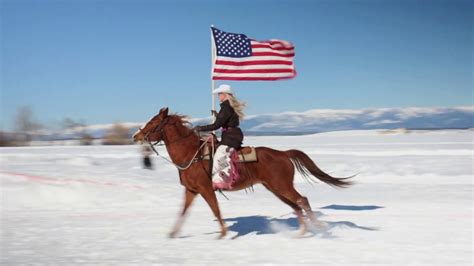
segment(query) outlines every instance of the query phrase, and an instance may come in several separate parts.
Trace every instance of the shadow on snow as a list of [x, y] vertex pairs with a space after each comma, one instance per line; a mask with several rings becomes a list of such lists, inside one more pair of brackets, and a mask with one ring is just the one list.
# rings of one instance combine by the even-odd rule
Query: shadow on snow
[[[252, 233], [256, 233], [256, 235], [275, 234], [282, 232], [289, 232], [294, 231], [296, 237], [299, 232], [299, 224], [296, 217], [286, 218], [272, 218], [265, 216], [256, 215], [256, 216], [237, 217], [224, 219], [225, 222], [234, 223], [226, 228], [231, 232], [235, 232], [238, 234], [231, 239], [234, 239]], [[308, 226], [308, 233], [304, 237], [309, 237], [320, 236], [323, 238], [335, 238], [331, 231], [335, 228], [344, 228], [365, 230], [372, 231], [377, 231], [378, 228], [361, 226], [349, 221], [336, 221], [338, 222], [323, 221], [326, 225], [326, 227], [321, 229], [312, 226], [310, 221], [306, 218], [306, 223]], [[384, 207], [374, 206], [356, 206], [334, 205], [323, 207], [323, 209], [346, 210], [360, 211], [363, 210], [373, 210]], [[316, 216], [318, 217], [325, 216], [321, 212], [315, 212]]]
[[330, 205], [320, 208], [323, 209], [341, 210], [360, 211], [369, 210], [373, 210], [381, 208], [385, 208], [384, 207], [372, 205], [361, 206], [345, 205], [336, 205], [332, 204], [334, 205]]

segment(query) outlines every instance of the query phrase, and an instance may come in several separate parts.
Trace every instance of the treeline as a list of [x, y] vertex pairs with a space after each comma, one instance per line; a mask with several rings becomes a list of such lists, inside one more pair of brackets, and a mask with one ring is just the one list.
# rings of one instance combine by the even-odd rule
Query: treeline
[[[59, 123], [59, 127], [55, 130], [49, 130], [42, 124], [35, 119], [32, 109], [26, 105], [17, 109], [14, 122], [14, 132], [8, 132], [0, 131], [0, 146], [29, 146], [34, 141], [41, 141], [47, 139], [54, 139], [54, 135], [58, 133], [50, 133], [56, 131], [60, 131], [62, 136], [69, 132], [71, 136], [70, 140], [77, 141], [78, 144], [83, 145], [91, 145], [95, 143], [99, 143], [105, 145], [125, 145], [132, 144], [130, 130], [131, 129], [119, 123], [115, 123], [105, 134], [103, 138], [97, 139], [89, 132], [88, 132], [86, 123], [82, 121], [76, 121], [70, 118], [65, 118]], [[49, 141], [43, 141], [46, 143]]]

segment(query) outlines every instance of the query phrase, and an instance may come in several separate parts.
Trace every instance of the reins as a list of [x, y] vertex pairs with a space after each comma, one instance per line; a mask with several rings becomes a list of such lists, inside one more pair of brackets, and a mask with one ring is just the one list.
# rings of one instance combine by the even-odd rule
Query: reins
[[[213, 139], [214, 135], [210, 134], [207, 138], [198, 148], [191, 160], [187, 164], [186, 166], [180, 165], [175, 163], [171, 160], [161, 155], [155, 148], [155, 146], [166, 146], [165, 134], [163, 129], [166, 124], [167, 126], [166, 119], [163, 119], [153, 130], [146, 133], [144, 139], [150, 146], [157, 156], [162, 158], [166, 161], [173, 165], [179, 170], [186, 170], [190, 168], [192, 164], [197, 162], [203, 159], [203, 155], [198, 159], [197, 156], [201, 150], [207, 143], [210, 138], [212, 145], [212, 155], [214, 152], [214, 141]], [[161, 135], [160, 140], [153, 144], [148, 138], [148, 135], [153, 132], [155, 132], [159, 129]], [[168, 144], [175, 143], [187, 138], [194, 133], [192, 132], [186, 136], [172, 142], [168, 142]], [[218, 189], [219, 193], [223, 195], [228, 201], [230, 199], [225, 195], [221, 189]], [[138, 129], [143, 132], [141, 128]]]
[[[180, 165], [175, 163], [171, 160], [161, 155], [155, 148], [156, 144], [157, 145], [163, 146], [167, 144], [161, 144], [161, 141], [165, 142], [165, 137], [163, 129], [166, 124], [165, 120], [162, 120], [160, 124], [157, 125], [153, 131], [147, 133], [144, 138], [146, 142], [150, 145], [151, 149], [155, 152], [155, 154], [176, 167], [177, 169], [181, 170], [185, 170], [191, 167], [192, 164], [197, 162], [201, 159], [196, 157], [197, 156], [202, 148], [206, 145], [207, 141], [207, 140], [202, 143], [197, 150], [192, 158], [187, 164], [186, 166]], [[152, 145], [151, 141], [148, 139], [148, 135], [152, 132], [155, 132], [158, 128], [160, 131], [161, 136], [161, 140]], [[193, 132], [190, 133], [190, 134], [182, 138], [172, 142], [167, 143], [169, 144], [181, 141], [181, 140], [185, 139], [193, 134]], [[213, 136], [211, 135], [208, 137], [210, 138]]]
[[[165, 157], [160, 154], [159, 153], [155, 148], [154, 146], [160, 143], [161, 141], [154, 144], [147, 140], [148, 143], [152, 149], [157, 155], [158, 156], [162, 158], [168, 162], [173, 165], [180, 170], [185, 170], [189, 168], [194, 163], [199, 161], [200, 160], [197, 156], [200, 150], [205, 146], [207, 142], [205, 140], [197, 150], [193, 157], [186, 166], [182, 166], [177, 164]], [[163, 146], [163, 144], [159, 145], [162, 146]]]

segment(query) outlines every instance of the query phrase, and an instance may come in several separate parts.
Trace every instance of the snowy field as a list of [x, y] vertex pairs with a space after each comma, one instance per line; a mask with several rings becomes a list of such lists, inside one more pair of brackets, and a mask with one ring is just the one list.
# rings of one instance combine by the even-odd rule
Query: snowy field
[[297, 189], [308, 198], [318, 216], [329, 225], [325, 230], [313, 230], [301, 238], [297, 238], [298, 228], [296, 217], [288, 207], [259, 185], [251, 192], [240, 191], [226, 194], [230, 200], [218, 195], [222, 213], [229, 230], [226, 240], [218, 240], [219, 226], [203, 199], [199, 198], [194, 202], [179, 238], [171, 239], [167, 237], [181, 208], [183, 193], [176, 169], [163, 160], [153, 157], [155, 171], [141, 169], [140, 146], [76, 146], [1, 148], [0, 162], [1, 198], [1, 265], [35, 264], [58, 265], [91, 264], [98, 265], [141, 264], [217, 264], [352, 265], [473, 265], [473, 130], [448, 130], [443, 131], [421, 131], [404, 134], [382, 134], [378, 131], [350, 131], [301, 136], [271, 137], [248, 137], [244, 144], [270, 147], [283, 150], [296, 148], [308, 153], [320, 168], [336, 176], [346, 176], [358, 173], [355, 186], [345, 189], [335, 189], [323, 183], [311, 186], [298, 176], [295, 181]]

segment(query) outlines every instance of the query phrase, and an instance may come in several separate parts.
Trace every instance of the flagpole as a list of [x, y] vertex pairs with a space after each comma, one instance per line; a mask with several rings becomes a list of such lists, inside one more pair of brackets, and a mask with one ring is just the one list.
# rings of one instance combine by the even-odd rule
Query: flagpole
[[[214, 39], [212, 29], [215, 25], [211, 25], [211, 87], [212, 107], [211, 111], [212, 110], [211, 114], [212, 118], [212, 123], [214, 123], [216, 119], [216, 116], [214, 115], [215, 107], [215, 97], [213, 93], [213, 92], [215, 88], [215, 82], [212, 77], [212, 75], [214, 68], [216, 53], [216, 51]], [[213, 155], [215, 151], [214, 138], [211, 141], [211, 153], [213, 157]], [[215, 129], [212, 133], [215, 135]]]
[[[212, 27], [214, 27], [214, 25], [211, 25], [211, 61], [212, 59], [211, 66], [211, 89], [212, 105], [212, 109], [210, 110], [214, 111], [216, 110], [215, 107], [215, 97], [213, 93], [213, 92], [215, 88], [215, 82], [212, 78], [212, 72], [214, 68], [216, 52], [215, 44], [213, 35], [212, 31]], [[216, 117], [212, 114], [215, 112], [212, 112], [211, 117], [212, 115], [212, 122], [215, 122]]]

